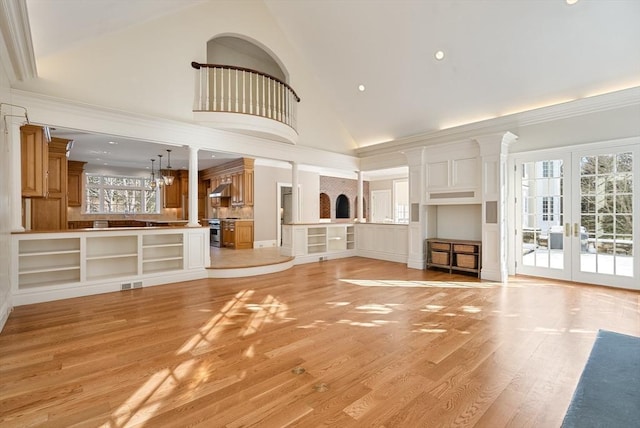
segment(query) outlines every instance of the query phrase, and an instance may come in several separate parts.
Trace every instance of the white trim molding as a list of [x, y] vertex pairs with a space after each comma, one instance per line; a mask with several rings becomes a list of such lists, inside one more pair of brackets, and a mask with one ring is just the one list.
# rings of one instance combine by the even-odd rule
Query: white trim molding
[[31, 36], [31, 32], [28, 17], [26, 0], [0, 0], [0, 29], [4, 43], [0, 50], [0, 57], [3, 63], [11, 65], [6, 69], [12, 82], [25, 80], [37, 77], [37, 69]]

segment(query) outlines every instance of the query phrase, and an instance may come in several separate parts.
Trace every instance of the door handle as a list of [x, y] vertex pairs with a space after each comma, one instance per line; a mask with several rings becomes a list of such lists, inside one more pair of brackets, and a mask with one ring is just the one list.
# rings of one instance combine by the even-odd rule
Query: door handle
[[565, 235], [566, 237], [570, 237], [571, 235], [571, 227], [570, 223], [565, 223]]
[[578, 223], [574, 223], [574, 237], [579, 237], [579, 227]]

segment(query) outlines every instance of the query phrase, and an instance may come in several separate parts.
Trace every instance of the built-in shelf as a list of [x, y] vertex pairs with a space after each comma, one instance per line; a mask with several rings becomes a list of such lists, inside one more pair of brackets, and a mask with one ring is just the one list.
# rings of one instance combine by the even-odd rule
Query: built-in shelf
[[[209, 248], [206, 244], [209, 229], [163, 228], [151, 229], [70, 231], [47, 233], [17, 233], [12, 235], [12, 267], [13, 289], [15, 301], [24, 304], [110, 291], [120, 290], [123, 282], [140, 281], [149, 282], [153, 285], [174, 281], [179, 278], [195, 279], [206, 276], [205, 265], [208, 261]], [[195, 255], [193, 259], [187, 259], [187, 254]]]
[[433, 238], [425, 240], [426, 259], [425, 268], [439, 268], [448, 270], [450, 274], [455, 271], [475, 273], [480, 277], [482, 260], [481, 253], [482, 245], [480, 241], [456, 240]]

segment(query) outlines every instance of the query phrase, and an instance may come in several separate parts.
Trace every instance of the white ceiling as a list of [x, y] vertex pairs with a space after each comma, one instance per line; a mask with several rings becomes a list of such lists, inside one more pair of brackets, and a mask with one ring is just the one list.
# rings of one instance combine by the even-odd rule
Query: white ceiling
[[[640, 85], [640, 0], [581, 0], [573, 6], [561, 0], [265, 0], [266, 5], [299, 55], [313, 72], [336, 112], [359, 147], [442, 129], [517, 112]], [[103, 34], [210, 0], [27, 0], [36, 57], [53, 54]], [[439, 49], [445, 52], [444, 60], [436, 61], [433, 54]], [[357, 89], [361, 83], [367, 88], [363, 93]]]

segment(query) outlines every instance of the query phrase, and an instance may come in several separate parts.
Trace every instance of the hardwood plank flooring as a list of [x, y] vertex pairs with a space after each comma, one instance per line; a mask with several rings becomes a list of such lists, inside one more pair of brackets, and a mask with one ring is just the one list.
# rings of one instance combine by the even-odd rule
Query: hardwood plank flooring
[[561, 423], [599, 328], [640, 336], [640, 292], [523, 277], [511, 278], [506, 285], [478, 281], [475, 277], [409, 269], [405, 265], [359, 257], [296, 266], [284, 272], [247, 278], [201, 280], [18, 307], [14, 309], [0, 337], [0, 425], [4, 427], [25, 426], [94, 426], [313, 427], [557, 427]]

